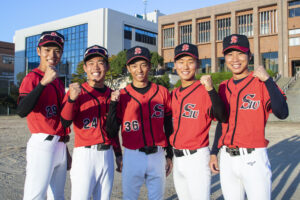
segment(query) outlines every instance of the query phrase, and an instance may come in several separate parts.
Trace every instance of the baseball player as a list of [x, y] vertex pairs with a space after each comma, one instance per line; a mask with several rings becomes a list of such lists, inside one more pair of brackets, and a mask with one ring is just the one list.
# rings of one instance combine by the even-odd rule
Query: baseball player
[[148, 199], [153, 200], [162, 200], [164, 196], [165, 179], [171, 171], [172, 167], [172, 151], [168, 151], [167, 159], [165, 159], [164, 147], [168, 147], [168, 137], [172, 130], [172, 126], [170, 104], [170, 95], [167, 89], [164, 87], [148, 81], [148, 76], [151, 66], [150, 62], [151, 58], [148, 48], [137, 46], [127, 50], [127, 69], [131, 75], [133, 82], [120, 91], [112, 92], [111, 101], [107, 123], [107, 127], [110, 138], [117, 132], [112, 129], [117, 129], [121, 124], [121, 130], [124, 149], [122, 173], [123, 200], [137, 200], [139, 195], [140, 189], [144, 182], [148, 190]]
[[60, 115], [64, 94], [64, 84], [58, 78], [58, 73], [55, 66], [60, 62], [63, 51], [64, 41], [64, 36], [54, 31], [48, 31], [42, 33], [38, 43], [37, 52], [40, 58], [40, 63], [38, 67], [32, 70], [24, 79], [19, 89], [20, 96], [17, 111], [21, 117], [27, 117], [28, 128], [32, 134], [27, 144], [26, 157], [27, 157], [26, 176], [24, 190], [24, 200], [41, 199], [45, 199], [48, 187], [48, 199], [64, 199], [64, 187], [66, 178], [67, 162], [67, 152], [65, 143], [68, 139], [69, 129], [64, 129], [60, 121]]
[[86, 48], [84, 56], [84, 63], [83, 68], [87, 75], [88, 81], [80, 86], [77, 82], [69, 85], [70, 89], [64, 99], [65, 103], [62, 112], [62, 121], [64, 126], [69, 127], [73, 121], [75, 136], [75, 147], [73, 151], [73, 161], [70, 174], [72, 187], [71, 194], [71, 199], [76, 200], [91, 199], [92, 195], [94, 200], [106, 200], [110, 199], [113, 184], [114, 174], [114, 167], [112, 145], [114, 147], [118, 169], [122, 159], [122, 155], [118, 136], [113, 139], [108, 139], [105, 126], [110, 100], [111, 90], [104, 85], [105, 75], [109, 67], [108, 60], [108, 53], [106, 49], [97, 45]]
[[184, 43], [176, 46], [174, 54], [175, 66], [176, 71], [180, 78], [181, 82], [181, 86], [172, 91], [172, 114], [174, 131], [170, 137], [170, 143], [174, 148], [174, 166], [173, 175], [175, 188], [179, 199], [199, 200], [210, 199], [210, 187], [211, 175], [209, 165], [209, 159], [210, 151], [208, 147], [209, 143], [208, 136], [211, 121], [216, 118], [222, 121], [226, 122], [226, 110], [222, 101], [213, 87], [212, 80], [210, 75], [203, 75], [200, 81], [195, 81], [195, 74], [198, 64], [198, 49], [194, 44]]
[[[222, 124], [217, 127], [217, 135], [222, 135], [218, 140], [218, 136], [215, 141], [221, 149], [220, 158], [220, 179], [222, 191], [225, 199], [232, 200], [243, 200], [246, 192], [248, 200], [262, 200], [271, 199], [271, 170], [266, 148], [269, 142], [265, 138], [265, 126], [270, 113], [274, 112], [274, 115], [281, 119], [285, 119], [288, 115], [288, 107], [286, 102], [285, 95], [277, 86], [262, 66], [256, 67], [253, 73], [248, 70], [248, 64], [251, 58], [248, 38], [243, 35], [234, 34], [224, 38], [223, 43], [223, 51], [225, 58], [226, 65], [233, 74], [232, 78], [221, 83], [219, 89], [219, 93], [227, 108], [229, 115], [228, 122]], [[213, 149], [211, 157], [210, 165], [212, 172], [218, 172], [218, 165], [216, 156], [218, 149]]]

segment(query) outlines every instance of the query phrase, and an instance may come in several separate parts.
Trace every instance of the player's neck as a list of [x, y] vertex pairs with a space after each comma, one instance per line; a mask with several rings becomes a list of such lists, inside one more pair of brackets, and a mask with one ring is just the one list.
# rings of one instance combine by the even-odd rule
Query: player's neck
[[47, 66], [40, 64], [38, 67], [39, 70], [43, 72], [45, 72], [47, 68]]
[[233, 74], [233, 79], [235, 80], [239, 80], [244, 78], [248, 76], [250, 73], [248, 70], [244, 71], [243, 73], [237, 74]]
[[94, 80], [89, 80], [87, 81], [90, 86], [94, 88], [103, 88], [104, 86], [104, 82], [103, 81], [99, 82], [93, 81]]
[[183, 80], [181, 80], [181, 87], [184, 88], [185, 88], [193, 84], [196, 80], [194, 79], [190, 80], [187, 80], [189, 81]]
[[148, 84], [149, 81], [148, 80], [146, 81], [141, 82], [135, 81], [133, 79], [133, 83], [132, 83], [134, 87], [139, 88], [145, 88]]

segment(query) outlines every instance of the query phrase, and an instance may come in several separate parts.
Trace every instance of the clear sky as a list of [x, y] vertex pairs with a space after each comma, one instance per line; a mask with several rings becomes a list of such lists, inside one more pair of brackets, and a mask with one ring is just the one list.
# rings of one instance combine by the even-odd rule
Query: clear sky
[[[15, 31], [21, 29], [63, 18], [86, 12], [100, 8], [109, 8], [132, 15], [137, 14], [144, 14], [144, 5], [143, 0], [1, 0], [0, 13], [0, 41], [13, 42], [13, 38]], [[171, 14], [196, 9], [229, 2], [235, 0], [147, 0], [147, 12], [151, 12], [157, 9], [162, 13], [167, 14]]]

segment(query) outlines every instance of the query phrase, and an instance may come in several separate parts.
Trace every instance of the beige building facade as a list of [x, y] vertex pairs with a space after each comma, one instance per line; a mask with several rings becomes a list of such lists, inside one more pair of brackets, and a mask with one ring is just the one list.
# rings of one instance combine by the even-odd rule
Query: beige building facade
[[158, 24], [158, 51], [164, 58], [165, 66], [171, 68], [174, 66], [174, 50], [175, 46], [185, 42], [196, 44], [198, 46], [200, 63], [200, 72], [206, 73], [227, 71], [224, 61], [224, 56], [222, 53], [222, 41], [224, 37], [234, 33], [246, 35], [249, 39], [253, 58], [250, 64], [251, 69], [258, 65], [262, 65], [266, 68], [278, 73], [285, 77], [290, 77], [300, 70], [300, 0], [286, 1], [288, 0], [239, 0], [228, 3], [159, 17]]

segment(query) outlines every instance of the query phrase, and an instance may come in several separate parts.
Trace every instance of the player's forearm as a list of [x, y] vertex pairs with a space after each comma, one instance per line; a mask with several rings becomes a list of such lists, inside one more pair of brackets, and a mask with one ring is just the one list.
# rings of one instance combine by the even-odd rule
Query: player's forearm
[[45, 87], [39, 83], [30, 93], [25, 96], [21, 97], [20, 98], [19, 103], [17, 107], [17, 114], [21, 117], [26, 117], [34, 108], [42, 92]]
[[173, 148], [170, 144], [169, 146], [165, 147], [166, 154], [166, 158], [170, 158], [172, 161], [173, 155]]
[[218, 144], [220, 138], [222, 134], [222, 125], [219, 121], [216, 127], [215, 135], [212, 147], [211, 154], [216, 155], [217, 155], [219, 151]]
[[272, 79], [271, 77], [266, 81], [264, 82], [268, 91], [270, 98], [272, 111], [274, 115], [280, 119], [284, 119], [288, 117], [289, 113], [288, 106], [286, 100], [284, 96], [280, 91], [275, 83]]
[[172, 133], [173, 131], [172, 115], [168, 115], [170, 116], [165, 116], [164, 121], [164, 126], [165, 134], [167, 138], [168, 139]]
[[117, 116], [117, 106], [118, 102], [112, 101], [111, 102], [109, 106], [109, 110], [108, 115], [106, 122], [106, 130], [109, 138], [113, 138], [117, 136], [119, 131], [119, 128], [120, 124], [118, 123]]
[[217, 93], [215, 89], [212, 90], [208, 92], [211, 100], [212, 102], [212, 111], [214, 116], [218, 121], [222, 122], [226, 122], [227, 120], [227, 114], [225, 106], [223, 102]]

